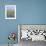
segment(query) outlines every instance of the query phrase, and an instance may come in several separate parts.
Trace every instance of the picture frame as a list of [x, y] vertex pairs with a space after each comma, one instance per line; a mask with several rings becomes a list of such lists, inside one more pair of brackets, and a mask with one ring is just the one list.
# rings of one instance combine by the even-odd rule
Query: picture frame
[[16, 5], [5, 5], [5, 19], [16, 19]]

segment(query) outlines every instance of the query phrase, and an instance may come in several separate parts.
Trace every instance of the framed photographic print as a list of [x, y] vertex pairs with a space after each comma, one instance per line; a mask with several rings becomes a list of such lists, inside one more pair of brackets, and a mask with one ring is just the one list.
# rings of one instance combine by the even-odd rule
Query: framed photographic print
[[5, 5], [5, 19], [16, 19], [16, 5]]

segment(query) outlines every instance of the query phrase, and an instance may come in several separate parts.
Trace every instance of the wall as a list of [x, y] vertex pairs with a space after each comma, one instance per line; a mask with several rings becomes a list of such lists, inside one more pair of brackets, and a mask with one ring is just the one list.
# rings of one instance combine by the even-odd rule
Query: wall
[[[9, 32], [13, 31], [11, 32], [18, 32], [17, 28], [17, 24], [46, 24], [46, 0], [0, 0], [0, 44], [4, 44], [8, 43], [8, 41], [7, 37], [9, 33]], [[5, 11], [4, 13], [5, 9], [5, 5], [7, 4], [16, 4], [16, 18], [17, 16], [16, 20], [5, 20]], [[17, 42], [17, 41], [16, 40], [16, 42]]]

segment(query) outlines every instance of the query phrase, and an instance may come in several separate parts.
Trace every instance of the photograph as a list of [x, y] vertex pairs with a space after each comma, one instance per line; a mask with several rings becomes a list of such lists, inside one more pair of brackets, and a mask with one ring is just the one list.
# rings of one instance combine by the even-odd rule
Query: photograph
[[5, 19], [16, 19], [16, 5], [5, 5]]

